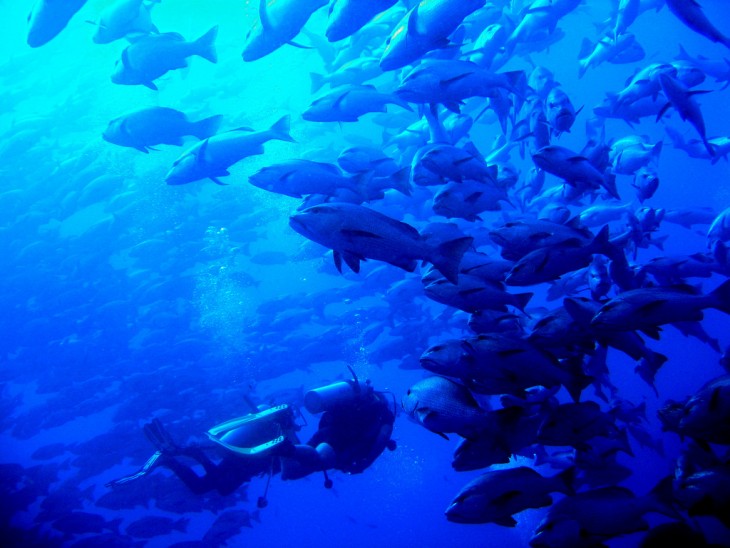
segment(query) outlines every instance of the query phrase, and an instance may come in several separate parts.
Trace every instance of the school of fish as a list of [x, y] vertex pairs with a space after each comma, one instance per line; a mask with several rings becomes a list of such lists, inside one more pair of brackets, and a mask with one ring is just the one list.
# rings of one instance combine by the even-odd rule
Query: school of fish
[[[77, 325], [71, 334], [38, 322], [74, 360], [102, 361], [76, 343], [106, 328], [129, 334], [128, 343], [112, 349], [124, 362], [165, 363], [180, 353], [216, 372], [207, 343], [190, 334], [185, 319], [192, 307], [163, 280], [168, 274], [192, 293], [190, 272], [218, 265], [208, 278], [218, 292], [257, 288], [256, 272], [240, 264], [278, 265], [295, 271], [303, 261], [318, 261], [321, 277], [339, 276], [337, 285], [314, 293], [286, 293], [258, 305], [256, 322], [237, 334], [242, 354], [272, 364], [259, 377], [268, 379], [315, 362], [340, 361], [353, 341], [367, 349], [369, 361], [426, 373], [399, 396], [403, 414], [440, 438], [459, 437], [451, 467], [460, 472], [481, 471], [444, 503], [446, 521], [516, 527], [524, 510], [547, 508], [528, 543], [534, 547], [600, 547], [624, 536], [647, 548], [685, 539], [686, 546], [726, 545], [730, 538], [730, 361], [703, 322], [707, 314], [730, 315], [730, 206], [662, 208], [662, 155], [685, 155], [714, 169], [724, 165], [730, 152], [730, 127], [703, 107], [704, 94], [725, 95], [730, 75], [730, 7], [719, 8], [727, 16], [711, 20], [696, 0], [610, 0], [593, 28], [585, 29], [573, 70], [584, 80], [606, 63], [623, 72], [624, 82], [606, 78], [601, 104], [579, 105], [555, 77], [546, 52], [561, 41], [576, 14], [596, 7], [584, 0], [259, 0], [256, 20], [241, 41], [240, 62], [256, 68], [281, 49], [296, 48], [323, 67], [312, 75], [308, 107], [296, 112], [283, 107], [253, 128], [238, 113], [216, 112], [216, 99], [230, 88], [211, 89], [210, 114], [155, 100], [96, 128], [100, 145], [122, 157], [155, 156], [168, 147], [182, 147], [175, 160], [158, 167], [157, 194], [198, 187], [210, 192], [251, 187], [290, 198], [289, 233], [302, 243], [302, 258], [250, 250], [263, 236], [255, 203], [191, 203], [195, 194], [174, 194], [189, 219], [142, 240], [119, 228], [124, 219], [136, 220], [139, 203], [123, 172], [108, 171], [88, 154], [59, 162], [50, 177], [51, 194], [67, 214], [102, 203], [97, 222], [79, 236], [78, 246], [115, 246], [117, 266], [68, 260], [57, 276], [93, 272], [99, 285], [28, 300], [28, 310], [44, 311], [45, 299], [68, 307]], [[85, 14], [94, 21], [93, 44], [124, 44], [109, 66], [109, 82], [162, 94], [173, 72], [224, 62], [216, 48], [218, 25], [190, 38], [152, 23], [169, 0], [118, 0], [94, 15], [84, 1], [37, 0], [28, 19], [27, 46], [41, 48]], [[683, 401], [664, 400], [655, 385], [674, 360], [660, 351], [664, 338], [679, 333], [709, 346], [717, 359], [705, 369], [718, 373]], [[119, 534], [119, 523], [82, 511], [80, 482], [67, 482], [67, 498], [42, 511], [58, 536]], [[632, 24], [669, 11], [684, 35], [704, 40], [717, 56], [691, 55], [681, 44], [672, 60], [653, 54], [657, 46], [632, 33]], [[648, 428], [653, 420], [682, 448], [666, 477], [641, 494], [621, 485], [634, 472], [629, 464], [640, 448], [661, 458], [662, 443]], [[185, 403], [161, 403], [153, 392], [128, 401], [117, 410], [115, 434], [129, 441], [133, 422], [163, 407], [204, 409], [204, 393], [217, 390], [215, 373]], [[125, 375], [100, 362], [98, 379], [82, 380], [93, 395], [76, 395], [51, 374], [49, 393], [99, 411], [115, 377], [125, 386], [142, 385], [146, 372]], [[617, 353], [636, 365], [633, 373], [660, 400], [657, 417], [647, 417], [644, 403], [625, 398], [614, 365]], [[61, 408], [39, 407], [34, 416], [18, 416], [2, 425], [16, 438], [65, 422]], [[149, 516], [126, 526], [126, 535], [139, 540], [186, 529], [187, 520]], [[664, 254], [668, 233], [696, 236], [700, 230], [705, 243], [689, 254]], [[32, 125], [3, 136], [2, 155], [20, 154], [36, 137]], [[52, 253], [38, 241], [12, 250], [20, 267], [45, 262]], [[31, 334], [17, 335], [7, 351], [37, 363], [45, 356], [28, 349]], [[376, 296], [380, 304], [336, 315], [327, 306]], [[22, 197], [6, 191], [20, 230], [38, 221], [22, 215]], [[125, 270], [126, 301], [104, 291]], [[251, 524], [248, 514], [218, 535], [227, 540]], [[652, 123], [665, 137], [653, 142], [636, 127]], [[32, 483], [30, 470], [7, 470], [19, 482]], [[103, 459], [107, 468], [127, 457], [121, 450]], [[51, 449], [84, 459], [80, 446]], [[185, 424], [204, 430], [203, 412]], [[18, 281], [18, 287], [37, 293], [39, 283]], [[81, 183], [64, 196], [66, 179]], [[130, 456], [143, 461], [144, 446]], [[136, 491], [131, 507], [146, 496]], [[8, 411], [19, 404], [2, 399]], [[314, 338], [305, 328], [319, 326]]]

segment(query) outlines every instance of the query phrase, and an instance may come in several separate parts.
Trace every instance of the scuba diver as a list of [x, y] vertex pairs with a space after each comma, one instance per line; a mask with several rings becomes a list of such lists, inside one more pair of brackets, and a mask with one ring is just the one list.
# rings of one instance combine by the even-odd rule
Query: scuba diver
[[314, 415], [324, 411], [318, 425], [318, 429], [306, 444], [295, 444], [292, 450], [281, 456], [281, 474], [283, 480], [298, 479], [317, 471], [325, 472], [325, 487], [329, 488], [333, 485], [327, 474], [327, 470], [334, 469], [350, 474], [360, 473], [367, 469], [385, 449], [395, 450], [397, 444], [391, 438], [395, 416], [395, 402], [382, 392], [375, 391], [369, 382], [360, 382], [353, 372], [353, 380], [334, 383], [327, 386], [309, 391], [304, 398], [304, 407]]
[[[132, 475], [108, 482], [106, 487], [115, 487], [143, 477], [158, 467], [168, 467], [193, 493], [201, 494], [214, 490], [225, 496], [230, 494], [254, 477], [268, 474], [266, 490], [257, 502], [260, 508], [267, 505], [266, 497], [271, 477], [280, 471], [283, 479], [298, 479], [318, 471], [324, 472], [326, 489], [332, 486], [326, 470], [336, 469], [351, 474], [362, 473], [385, 449], [394, 450], [396, 446], [391, 437], [395, 415], [395, 401], [382, 392], [375, 391], [369, 381], [360, 382], [353, 371], [353, 380], [338, 382], [307, 392], [304, 398], [304, 406], [312, 414], [323, 413], [317, 430], [306, 444], [300, 444], [297, 433], [302, 427], [296, 420], [295, 412], [289, 405], [283, 404], [227, 421], [208, 430], [205, 434], [216, 444], [209, 446], [194, 444], [182, 447], [176, 444], [157, 418], [144, 426], [144, 433], [157, 449], [139, 471]], [[221, 460], [215, 462], [207, 455], [206, 450], [225, 448]], [[201, 477], [185, 461], [186, 457], [201, 465], [205, 473]]]

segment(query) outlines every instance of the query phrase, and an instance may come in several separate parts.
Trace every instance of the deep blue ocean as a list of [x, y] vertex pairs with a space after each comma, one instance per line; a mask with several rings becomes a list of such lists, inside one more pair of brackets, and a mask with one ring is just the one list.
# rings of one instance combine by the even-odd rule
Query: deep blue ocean
[[[177, 441], [199, 438], [212, 426], [250, 411], [245, 402], [301, 404], [302, 392], [350, 377], [348, 367], [399, 402], [410, 386], [430, 374], [418, 366], [421, 353], [440, 340], [471, 337], [469, 314], [426, 298], [421, 283], [421, 265], [412, 273], [378, 260], [363, 261], [360, 273], [336, 270], [330, 250], [299, 235], [288, 223], [303, 201], [249, 185], [248, 178], [263, 167], [297, 158], [335, 163], [343, 148], [366, 145], [378, 148], [407, 168], [412, 160], [395, 138], [420, 115], [390, 103], [386, 112], [364, 114], [357, 122], [310, 122], [300, 117], [314, 99], [311, 73], [327, 75], [336, 57], [356, 41], [326, 42], [327, 6], [315, 11], [295, 41], [306, 48], [286, 44], [257, 61], [243, 62], [241, 53], [247, 32], [259, 19], [258, 1], [163, 0], [150, 8], [155, 27], [193, 40], [217, 24], [217, 63], [190, 56], [187, 67], [169, 71], [155, 82], [158, 89], [112, 83], [111, 76], [128, 41], [94, 44], [95, 21], [114, 0], [89, 0], [55, 38], [38, 48], [27, 46], [27, 16], [35, 2], [0, 0], [0, 254], [0, 473], [2, 546], [165, 546], [203, 539], [217, 518], [228, 511], [234, 524], [222, 534], [229, 546], [526, 546], [548, 508], [520, 512], [517, 527], [449, 523], [443, 513], [461, 487], [484, 471], [455, 472], [450, 465], [460, 436], [440, 437], [399, 412], [393, 434], [398, 449], [384, 452], [363, 474], [332, 473], [333, 489], [324, 489], [320, 473], [293, 482], [272, 477], [266, 509], [255, 508], [267, 481], [258, 477], [229, 497], [192, 495], [166, 470], [158, 469], [123, 492], [106, 488], [104, 483], [136, 471], [154, 451], [141, 427], [157, 417]], [[513, 56], [498, 71], [548, 69], [579, 111], [572, 129], [552, 142], [579, 152], [587, 142], [586, 125], [608, 92], [618, 92], [636, 71], [653, 63], [673, 63], [682, 48], [692, 56], [730, 62], [730, 51], [689, 29], [666, 8], [642, 12], [629, 28], [647, 54], [637, 62], [593, 66], [579, 79], [577, 60], [583, 38], [596, 42], [606, 26], [613, 0], [587, 1], [558, 21], [559, 39], [543, 50]], [[658, 341], [644, 336], [648, 347], [669, 357], [655, 377], [656, 392], [634, 372], [636, 361], [611, 348], [606, 362], [619, 398], [647, 406], [643, 428], [662, 450], [631, 441], [634, 456], [621, 453], [617, 459], [634, 473], [620, 484], [641, 496], [674, 471], [682, 445], [678, 435], [662, 431], [656, 411], [669, 400], [684, 401], [709, 380], [726, 373], [712, 344], [665, 325]], [[263, 131], [284, 115], [290, 115], [292, 142], [269, 140], [262, 153], [233, 164], [222, 186], [206, 179], [178, 186], [164, 183], [173, 162], [197, 140], [189, 135], [182, 147], [162, 144], [145, 153], [105, 141], [101, 136], [111, 119], [153, 105], [179, 109], [192, 121], [221, 114], [221, 131], [244, 127]], [[730, 163], [692, 157], [672, 145], [667, 126], [694, 140], [696, 130], [670, 108], [658, 123], [652, 115], [631, 126], [621, 119], [605, 119], [606, 141], [640, 135], [645, 143], [664, 142], [657, 166], [660, 183], [655, 195], [639, 204], [628, 174], [615, 179], [621, 199], [569, 205], [572, 216], [597, 203], [672, 210], [706, 208], [716, 216], [730, 206]], [[685, 227], [665, 220], [651, 236], [652, 244], [626, 254], [633, 265], [658, 257], [708, 252], [707, 223]], [[428, 221], [448, 222], [430, 209], [434, 187], [421, 187], [409, 197], [392, 190], [366, 205], [419, 229]], [[708, 138], [730, 135], [730, 91], [708, 74], [694, 98], [701, 107]], [[477, 235], [537, 210], [520, 210], [515, 201], [472, 221], [454, 220], [465, 233]], [[127, 534], [127, 526], [146, 515], [188, 520], [177, 530], [147, 539]], [[542, 315], [561, 306], [562, 299], [547, 300], [548, 283], [507, 290], [535, 292], [523, 318], [527, 331]], [[469, 137], [486, 157], [502, 131], [494, 113], [488, 112], [476, 120]], [[727, 314], [707, 309], [700, 325], [722, 351], [730, 344]], [[72, 511], [103, 516], [104, 529], [63, 532], [53, 525]], [[702, 0], [704, 11], [720, 30], [730, 35], [730, 8], [724, 0]], [[730, 533], [713, 517], [693, 518], [711, 541], [730, 546]], [[510, 165], [523, 181], [535, 164], [515, 146], [500, 163]], [[386, 72], [370, 81], [379, 91], [392, 92], [407, 69]], [[727, 276], [686, 279], [705, 293], [716, 288]], [[606, 541], [607, 546], [638, 546], [641, 532]], [[485, 98], [470, 99], [463, 111], [475, 119], [487, 103]], [[299, 435], [306, 441], [319, 419], [303, 411], [308, 423]], [[500, 249], [481, 236], [479, 250], [496, 258]], [[580, 399], [609, 406], [589, 385]], [[626, 217], [610, 221], [611, 235], [624, 230]], [[499, 407], [499, 398], [479, 396], [480, 404]], [[652, 512], [645, 517], [652, 526], [668, 519]], [[381, 32], [383, 44], [400, 16]], [[533, 459], [516, 457], [511, 464], [530, 465]], [[557, 472], [545, 465], [539, 469], [547, 477]], [[547, 174], [545, 188], [560, 181]], [[400, 1], [392, 10], [406, 13]], [[590, 297], [584, 285], [576, 294]]]

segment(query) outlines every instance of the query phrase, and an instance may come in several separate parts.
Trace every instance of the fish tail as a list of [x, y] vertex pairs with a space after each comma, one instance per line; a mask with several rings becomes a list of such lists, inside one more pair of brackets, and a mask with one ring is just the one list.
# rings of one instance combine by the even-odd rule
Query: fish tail
[[442, 243], [436, 247], [435, 255], [431, 261], [435, 268], [451, 282], [457, 284], [460, 263], [464, 254], [471, 245], [473, 241], [473, 237], [461, 237]]
[[674, 498], [673, 485], [674, 475], [669, 475], [660, 480], [647, 496], [649, 498], [652, 510], [674, 519], [681, 519], [681, 517], [674, 507]]
[[407, 196], [411, 196], [412, 192], [412, 186], [410, 182], [410, 167], [404, 167], [390, 176], [389, 178], [392, 184], [393, 189]]
[[195, 54], [213, 63], [217, 63], [217, 55], [215, 47], [215, 42], [218, 31], [218, 26], [215, 25], [203, 35], [194, 42], [194, 48]]
[[182, 517], [174, 523], [173, 528], [176, 530], [184, 533], [187, 532], [187, 527], [190, 521], [190, 518], [184, 517]]
[[604, 182], [603, 186], [613, 198], [619, 200], [621, 199], [617, 189], [616, 182], [616, 178], [615, 174], [611, 173], [606, 173], [603, 178]]
[[525, 293], [513, 294], [514, 299], [513, 306], [514, 306], [524, 313], [525, 312], [525, 308], [531, 299], [534, 294], [531, 292], [527, 292]]
[[657, 390], [654, 383], [656, 374], [668, 358], [660, 353], [652, 352], [640, 359], [634, 370], [657, 394]]
[[270, 138], [289, 142], [296, 142], [289, 133], [290, 131], [290, 115], [284, 115], [271, 126], [270, 130], [271, 136]]
[[576, 472], [576, 466], [570, 466], [562, 472], [556, 475], [555, 478], [558, 482], [555, 488], [557, 491], [570, 496], [575, 494]]
[[105, 528], [109, 530], [116, 535], [120, 535], [119, 528], [119, 527], [123, 520], [123, 518], [116, 518], [106, 523]]
[[711, 306], [728, 314], [730, 314], [730, 279], [724, 282], [718, 287], [712, 291], [709, 295], [713, 304]]
[[321, 74], [316, 73], [314, 72], [310, 72], [311, 85], [310, 89], [310, 93], [315, 94], [325, 83], [325, 77]]
[[579, 402], [582, 391], [590, 385], [595, 379], [582, 373], [577, 373], [569, 372], [561, 384], [564, 386], [574, 402]]
[[201, 140], [209, 137], [215, 134], [218, 130], [221, 124], [223, 116], [221, 115], [215, 115], [201, 120], [193, 124], [193, 135]]

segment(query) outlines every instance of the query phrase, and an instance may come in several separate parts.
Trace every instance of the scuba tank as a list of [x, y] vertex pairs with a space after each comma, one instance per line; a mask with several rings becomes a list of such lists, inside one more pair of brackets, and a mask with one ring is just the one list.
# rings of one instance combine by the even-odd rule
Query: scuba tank
[[363, 382], [359, 381], [352, 368], [348, 366], [353, 375], [353, 380], [336, 382], [329, 385], [308, 391], [304, 397], [304, 405], [308, 412], [315, 414], [330, 410], [340, 405], [352, 402], [362, 397], [367, 396], [373, 392], [373, 389], [369, 382]]

